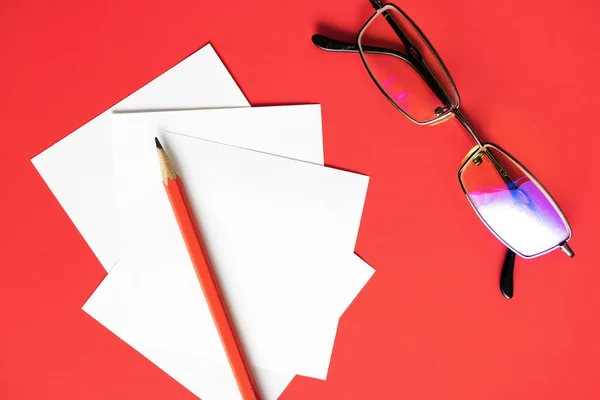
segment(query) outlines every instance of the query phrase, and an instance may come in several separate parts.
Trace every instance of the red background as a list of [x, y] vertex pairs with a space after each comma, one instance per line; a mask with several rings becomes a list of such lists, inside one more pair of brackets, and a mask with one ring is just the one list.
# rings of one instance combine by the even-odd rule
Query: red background
[[322, 53], [311, 45], [311, 34], [337, 32], [341, 38], [351, 40], [372, 11], [367, 0], [251, 1], [144, 0], [76, 1], [3, 0], [0, 6], [0, 172], [2, 182], [0, 216], [0, 398], [5, 399], [193, 399], [193, 395], [79, 309], [103, 277], [105, 272], [28, 160], [210, 41], [253, 105], [322, 103], [326, 164], [369, 174], [371, 180], [356, 251], [378, 271], [342, 319], [327, 382], [297, 377], [281, 398], [289, 399], [600, 399], [600, 335], [597, 254], [600, 212], [597, 206], [599, 164], [597, 160], [600, 81], [597, 74], [600, 3], [595, 0], [405, 1], [398, 3], [423, 29], [443, 57], [460, 91], [463, 107], [486, 140], [500, 144], [530, 168], [555, 197], [573, 224], [575, 258], [570, 260], [559, 251], [531, 261], [517, 260], [515, 299], [504, 301], [497, 287], [503, 249], [472, 212], [457, 183], [458, 163], [473, 144], [454, 120], [436, 127], [417, 127], [404, 118], [380, 95], [364, 70], [358, 55]]

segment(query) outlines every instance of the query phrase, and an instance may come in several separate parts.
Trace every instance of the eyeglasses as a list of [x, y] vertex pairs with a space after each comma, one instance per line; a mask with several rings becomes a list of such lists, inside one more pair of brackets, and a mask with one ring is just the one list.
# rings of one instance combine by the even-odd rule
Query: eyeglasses
[[397, 110], [412, 121], [420, 125], [433, 125], [444, 122], [454, 117], [474, 140], [476, 144], [465, 157], [458, 172], [459, 181], [467, 199], [483, 223], [507, 248], [500, 278], [500, 290], [507, 299], [512, 298], [514, 291], [513, 277], [515, 253], [524, 258], [533, 258], [560, 248], [571, 258], [575, 254], [567, 243], [572, 235], [568, 221], [555, 201], [536, 178], [518, 161], [500, 147], [490, 143], [484, 143], [459, 108], [460, 98], [450, 74], [436, 51], [418, 26], [395, 4], [384, 4], [379, 0], [370, 0], [376, 12], [365, 24], [358, 34], [356, 44], [342, 42], [317, 34], [312, 37], [313, 44], [324, 51], [359, 53], [369, 74], [382, 93]]

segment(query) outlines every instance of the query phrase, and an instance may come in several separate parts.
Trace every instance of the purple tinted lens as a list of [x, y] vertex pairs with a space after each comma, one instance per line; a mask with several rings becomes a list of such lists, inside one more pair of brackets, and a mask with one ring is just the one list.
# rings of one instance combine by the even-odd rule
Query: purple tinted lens
[[542, 253], [569, 239], [570, 231], [557, 209], [540, 187], [528, 177], [521, 167], [503, 152], [493, 146], [487, 145], [473, 155], [461, 171], [460, 178], [464, 189], [475, 209], [491, 230], [517, 252], [527, 257]]

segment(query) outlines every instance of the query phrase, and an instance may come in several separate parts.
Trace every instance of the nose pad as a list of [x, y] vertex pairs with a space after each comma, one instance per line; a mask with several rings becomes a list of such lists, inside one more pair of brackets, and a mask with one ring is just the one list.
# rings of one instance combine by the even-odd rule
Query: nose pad
[[481, 151], [478, 155], [474, 157], [472, 161], [474, 165], [479, 166], [482, 162], [483, 159], [485, 155], [485, 152]]
[[[441, 108], [443, 107], [439, 107], [434, 110], [436, 116], [444, 115], [442, 114], [446, 113], [448, 114], [442, 118], [442, 119], [436, 122], [427, 125], [432, 126], [438, 125], [454, 117], [456, 115], [453, 113], [447, 113], [448, 108], [449, 107]], [[442, 110], [446, 110], [447, 111], [442, 111]]]
[[463, 166], [464, 166], [466, 162], [470, 159], [473, 154], [479, 150], [480, 150], [480, 146], [476, 145], [468, 152], [462, 160], [460, 165]]
[[435, 112], [436, 116], [440, 116], [448, 112], [450, 108], [451, 107], [445, 106], [443, 107], [437, 107], [434, 112]]

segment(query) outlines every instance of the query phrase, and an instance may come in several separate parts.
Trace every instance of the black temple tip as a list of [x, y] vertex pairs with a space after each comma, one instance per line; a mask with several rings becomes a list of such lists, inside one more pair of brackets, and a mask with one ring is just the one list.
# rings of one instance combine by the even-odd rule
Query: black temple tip
[[158, 138], [156, 136], [155, 138], [155, 144], [158, 150], [159, 149], [163, 149], [163, 148]]
[[314, 34], [311, 38], [313, 44], [319, 48], [324, 49], [329, 49], [330, 45], [329, 46], [330, 41], [329, 38], [325, 37], [324, 35], [318, 34]]
[[500, 279], [500, 290], [506, 299], [511, 299], [514, 294], [514, 276], [515, 253], [508, 248], [503, 265], [501, 274]]
[[328, 51], [339, 52], [358, 52], [358, 45], [355, 43], [349, 43], [330, 38], [320, 34], [315, 34], [310, 38], [315, 46], [322, 50]]

